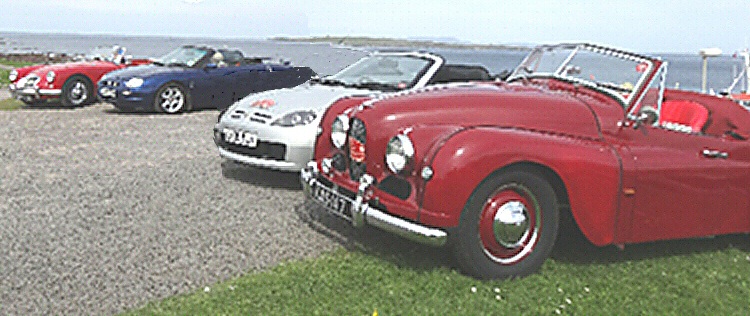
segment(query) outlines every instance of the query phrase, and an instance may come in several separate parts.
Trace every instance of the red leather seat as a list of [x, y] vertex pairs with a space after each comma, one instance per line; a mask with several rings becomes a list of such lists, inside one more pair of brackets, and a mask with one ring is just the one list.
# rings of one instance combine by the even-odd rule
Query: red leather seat
[[706, 107], [697, 102], [686, 100], [667, 100], [662, 103], [661, 115], [660, 113], [659, 124], [663, 126], [666, 124], [677, 124], [686, 126], [691, 128], [693, 132], [700, 132], [706, 123], [709, 117], [709, 113]]

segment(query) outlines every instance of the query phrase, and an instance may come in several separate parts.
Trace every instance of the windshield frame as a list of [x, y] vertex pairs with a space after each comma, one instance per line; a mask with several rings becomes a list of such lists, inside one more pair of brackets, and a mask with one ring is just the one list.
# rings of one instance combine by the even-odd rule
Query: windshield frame
[[[214, 51], [212, 48], [188, 45], [186, 46], [182, 46], [178, 48], [173, 50], [168, 53], [153, 60], [155, 64], [165, 66], [176, 65], [181, 67], [192, 68], [197, 68], [202, 67], [205, 62], [213, 55]], [[174, 55], [176, 57], [182, 57], [181, 51], [182, 52], [186, 50], [190, 50], [199, 51], [203, 53], [200, 57], [196, 59], [186, 60], [180, 60], [176, 63], [171, 61], [167, 61], [166, 59]]]
[[[543, 78], [550, 79], [555, 79], [580, 85], [599, 91], [615, 99], [627, 110], [640, 100], [645, 89], [654, 78], [655, 74], [662, 64], [660, 59], [634, 53], [614, 48], [585, 43], [576, 43], [574, 44], [542, 45], [535, 48], [526, 56], [516, 69], [512, 72], [507, 81], [511, 82], [521, 79]], [[583, 50], [592, 53], [634, 62], [635, 66], [645, 65], [644, 69], [640, 70], [641, 74], [630, 91], [626, 95], [616, 89], [609, 87], [605, 83], [567, 75], [569, 63]], [[553, 72], [537, 72], [536, 70], [546, 52], [557, 51], [570, 49], [570, 53]]]
[[[445, 59], [435, 54], [416, 52], [375, 52], [362, 58], [334, 74], [320, 78], [318, 81], [323, 84], [330, 82], [348, 87], [353, 87], [368, 88], [368, 86], [382, 86], [382, 88], [392, 86], [392, 89], [384, 89], [396, 91], [417, 88], [425, 86], [443, 64]], [[368, 59], [376, 58], [378, 57], [386, 57], [407, 58], [420, 59], [427, 62], [419, 71], [414, 73], [414, 76], [410, 82], [406, 82], [406, 86], [400, 87], [393, 83], [377, 81], [377, 80], [368, 83], [360, 82], [353, 82], [343, 81], [336, 77], [360, 67], [362, 63]]]

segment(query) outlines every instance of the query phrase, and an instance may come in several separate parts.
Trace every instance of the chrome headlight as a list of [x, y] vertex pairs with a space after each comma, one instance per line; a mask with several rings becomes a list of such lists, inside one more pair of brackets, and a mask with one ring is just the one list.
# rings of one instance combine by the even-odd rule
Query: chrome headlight
[[45, 78], [48, 83], [52, 83], [54, 80], [56, 76], [55, 72], [53, 71], [48, 71]]
[[387, 145], [385, 158], [388, 168], [395, 173], [399, 173], [405, 169], [411, 162], [414, 155], [414, 147], [412, 142], [407, 135], [399, 134], [390, 139]]
[[141, 78], [137, 77], [134, 77], [125, 82], [126, 87], [131, 88], [137, 88], [141, 86], [144, 82], [145, 81]]
[[349, 127], [349, 117], [343, 114], [336, 117], [336, 118], [332, 124], [331, 135], [331, 139], [334, 146], [339, 149], [342, 149], [346, 143], [347, 138], [347, 134]]
[[8, 78], [11, 83], [17, 79], [18, 79], [18, 74], [17, 70], [14, 69], [10, 71], [9, 76]]
[[271, 123], [272, 127], [274, 125], [278, 126], [287, 127], [306, 125], [310, 123], [315, 120], [316, 116], [315, 112], [311, 110], [305, 110], [303, 111], [299, 111], [288, 113], [280, 118]]

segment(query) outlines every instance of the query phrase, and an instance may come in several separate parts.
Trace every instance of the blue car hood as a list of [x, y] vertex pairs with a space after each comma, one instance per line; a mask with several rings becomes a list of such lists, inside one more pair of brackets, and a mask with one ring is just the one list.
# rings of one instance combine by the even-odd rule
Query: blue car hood
[[133, 67], [126, 68], [111, 72], [104, 76], [101, 80], [113, 80], [128, 79], [134, 77], [147, 77], [159, 74], [168, 73], [178, 73], [190, 70], [189, 68], [176, 67], [172, 67], [162, 66], [150, 64], [151, 65], [145, 65]]

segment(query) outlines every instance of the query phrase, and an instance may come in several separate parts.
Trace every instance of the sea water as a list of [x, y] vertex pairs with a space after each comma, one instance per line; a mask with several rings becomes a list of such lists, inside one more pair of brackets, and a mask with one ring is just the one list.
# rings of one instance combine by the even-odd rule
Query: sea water
[[[136, 57], [158, 57], [182, 45], [188, 44], [213, 46], [219, 48], [236, 48], [242, 50], [246, 56], [268, 57], [273, 61], [288, 61], [293, 65], [310, 67], [321, 75], [333, 74], [373, 50], [383, 50], [388, 48], [369, 48], [361, 49], [323, 43], [314, 44], [254, 39], [228, 39], [197, 37], [139, 36], [64, 34], [13, 33], [0, 32], [0, 53], [64, 53], [70, 55], [86, 54], [96, 47], [110, 47], [116, 45], [127, 47], [127, 53]], [[514, 68], [527, 53], [524, 51], [493, 49], [417, 48], [415, 49], [438, 53], [446, 58], [449, 63], [458, 63], [482, 65], [495, 74]], [[644, 54], [659, 57], [669, 62], [667, 81], [668, 86], [688, 90], [700, 91], [701, 87], [702, 58], [697, 54]], [[708, 59], [708, 89], [718, 92], [728, 87], [736, 75], [742, 68], [742, 61], [738, 58], [734, 58], [729, 54]]]

